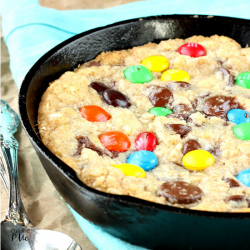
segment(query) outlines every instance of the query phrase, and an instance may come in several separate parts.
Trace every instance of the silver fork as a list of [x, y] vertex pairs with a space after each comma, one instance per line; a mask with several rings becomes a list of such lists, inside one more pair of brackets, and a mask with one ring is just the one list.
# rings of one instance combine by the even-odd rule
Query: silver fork
[[9, 204], [6, 216], [1, 223], [1, 246], [3, 250], [82, 250], [82, 248], [70, 237], [62, 233], [50, 230], [40, 230], [34, 227], [29, 219], [22, 202], [20, 192], [18, 170], [17, 155], [18, 143], [13, 135], [17, 128], [19, 123], [19, 119], [17, 115], [8, 105], [5, 101], [1, 100], [1, 128], [0, 141], [1, 145], [0, 154], [0, 174], [6, 189], [9, 195]]

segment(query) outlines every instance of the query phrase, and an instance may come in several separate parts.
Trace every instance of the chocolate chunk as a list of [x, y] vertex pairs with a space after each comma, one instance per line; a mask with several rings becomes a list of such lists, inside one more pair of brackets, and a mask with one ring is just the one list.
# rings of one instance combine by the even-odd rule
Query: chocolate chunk
[[114, 151], [106, 151], [102, 149], [97, 147], [90, 141], [88, 137], [84, 136], [77, 136], [76, 138], [78, 141], [78, 146], [76, 152], [75, 151], [74, 156], [76, 156], [80, 155], [83, 147], [83, 145], [87, 148], [92, 150], [98, 153], [98, 155], [103, 156], [101, 155], [106, 155], [112, 158], [114, 158], [118, 157], [119, 153], [120, 152]]
[[112, 155], [111, 159], [112, 158], [117, 158], [119, 155], [119, 151], [109, 151]]
[[219, 67], [218, 70], [223, 73], [224, 78], [225, 77], [229, 75], [230, 73], [231, 72], [227, 69], [223, 67]]
[[184, 125], [180, 124], [165, 124], [165, 127], [169, 129], [172, 129], [175, 133], [179, 134], [182, 139], [185, 135], [186, 135], [191, 131], [191, 127], [189, 126]]
[[240, 187], [240, 184], [235, 180], [231, 178], [227, 178], [222, 180], [229, 184], [230, 188], [239, 187]]
[[178, 166], [183, 167], [183, 165], [179, 163], [175, 163], [177, 162], [173, 163]]
[[223, 73], [224, 78], [226, 78], [229, 74], [228, 82], [228, 86], [233, 86], [234, 84], [234, 77], [229, 70], [223, 67], [219, 67], [218, 70]]
[[243, 195], [232, 195], [234, 196], [230, 196], [225, 199], [225, 203], [226, 202], [232, 201], [239, 202], [246, 200], [246, 197]]
[[178, 104], [173, 107], [173, 112], [176, 113], [190, 113], [191, 111], [190, 107], [188, 105], [184, 104]]
[[189, 106], [185, 104], [178, 104], [173, 107], [173, 112], [175, 113], [168, 115], [168, 118], [175, 118], [183, 120], [187, 120], [191, 112], [191, 110]]
[[250, 117], [249, 114], [245, 113], [245, 117], [248, 118]]
[[174, 204], [174, 203], [183, 204], [189, 204], [194, 203], [201, 199], [201, 198], [203, 194], [202, 190], [197, 186], [194, 185], [187, 182], [181, 181], [175, 181], [173, 182], [166, 182], [162, 184], [159, 190], [159, 193], [163, 196], [164, 196], [166, 200]]
[[90, 84], [90, 88], [91, 87], [97, 91], [99, 95], [103, 95], [102, 94], [104, 91], [109, 89], [110, 88], [101, 82], [99, 82], [95, 81], [97, 82], [93, 82]]
[[189, 139], [191, 140], [186, 141], [186, 143], [184, 144], [182, 152], [183, 154], [184, 155], [191, 151], [200, 149], [201, 148], [202, 148], [199, 142], [193, 139]]
[[192, 107], [196, 110], [198, 106], [199, 102], [199, 98], [196, 98], [192, 103]]
[[187, 89], [190, 88], [191, 85], [187, 82], [181, 81], [173, 81], [175, 82], [171, 82], [167, 84], [167, 87], [171, 89], [175, 89], [179, 87], [179, 88], [183, 88]]
[[151, 102], [154, 106], [155, 107], [168, 107], [166, 106], [171, 105], [174, 99], [172, 92], [167, 88], [159, 87], [158, 87], [154, 89], [153, 92], [150, 93], [149, 98]]
[[105, 90], [102, 95], [103, 101], [112, 106], [117, 107], [127, 108], [131, 106], [130, 102], [129, 101], [125, 95], [120, 92], [116, 90], [110, 89], [106, 90]]
[[224, 62], [220, 60], [218, 60], [217, 63], [221, 66], [222, 66]]
[[209, 91], [208, 93], [204, 93], [200, 96], [195, 99], [192, 103], [192, 105], [193, 109], [198, 111], [202, 111], [201, 108], [201, 107], [204, 102], [204, 98], [209, 96], [211, 94]]
[[218, 145], [214, 147], [213, 154], [216, 156], [221, 156], [221, 150], [219, 145]]
[[91, 61], [85, 64], [87, 65], [84, 66], [89, 67], [95, 66], [96, 67], [102, 66], [101, 65], [99, 61]]
[[250, 198], [247, 197], [243, 195], [232, 195], [234, 196], [227, 197], [225, 200], [225, 202], [235, 201], [236, 202], [241, 202], [246, 201], [248, 209], [249, 207], [250, 209]]
[[203, 110], [204, 113], [209, 116], [215, 116], [220, 117], [224, 119], [227, 119], [227, 112], [232, 109], [240, 108], [241, 107], [239, 103], [235, 101], [235, 98], [233, 97], [225, 96], [221, 95], [217, 95], [209, 98], [204, 101]]

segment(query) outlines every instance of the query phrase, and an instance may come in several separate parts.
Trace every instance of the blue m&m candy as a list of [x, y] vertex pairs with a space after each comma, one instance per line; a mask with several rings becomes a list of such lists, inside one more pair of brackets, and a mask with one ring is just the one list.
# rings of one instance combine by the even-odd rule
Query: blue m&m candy
[[250, 122], [250, 113], [244, 110], [240, 109], [232, 109], [228, 111], [227, 116], [228, 120], [237, 124], [237, 125], [242, 123], [249, 122]]
[[245, 169], [247, 170], [242, 171], [238, 174], [237, 179], [242, 183], [248, 187], [250, 187], [250, 169]]
[[139, 166], [146, 171], [153, 169], [157, 164], [158, 162], [157, 156], [152, 152], [144, 150], [143, 150], [132, 153], [129, 157], [128, 156], [127, 163], [132, 164]]

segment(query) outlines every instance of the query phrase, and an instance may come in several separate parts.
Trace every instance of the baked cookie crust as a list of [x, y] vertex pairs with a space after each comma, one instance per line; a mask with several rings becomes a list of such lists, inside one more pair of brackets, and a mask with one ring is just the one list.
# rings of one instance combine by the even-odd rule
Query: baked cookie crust
[[[240, 172], [250, 168], [250, 141], [240, 140], [233, 133], [234, 124], [222, 116], [205, 114], [203, 107], [206, 100], [220, 96], [230, 97], [241, 108], [250, 112], [250, 90], [234, 84], [231, 78], [242, 72], [250, 70], [250, 48], [243, 48], [235, 41], [227, 37], [215, 35], [210, 37], [194, 36], [187, 39], [173, 39], [162, 41], [158, 44], [152, 43], [126, 50], [107, 52], [103, 52], [92, 61], [79, 66], [74, 72], [66, 72], [58, 79], [52, 82], [42, 97], [39, 107], [38, 116], [38, 125], [41, 138], [44, 144], [58, 157], [76, 172], [79, 179], [89, 186], [101, 191], [114, 194], [127, 195], [162, 204], [199, 210], [223, 212], [250, 212], [250, 188], [239, 182], [236, 177]], [[190, 80], [187, 85], [183, 86], [179, 83], [168, 81], [161, 81], [161, 72], [152, 72], [153, 80], [143, 84], [134, 84], [124, 77], [124, 70], [133, 65], [141, 65], [142, 60], [155, 55], [165, 56], [169, 61], [169, 69], [178, 69], [186, 71], [190, 76]], [[146, 172], [146, 178], [138, 178], [131, 176], [125, 176], [121, 170], [112, 166], [126, 162], [129, 155], [136, 151], [135, 140], [138, 135], [145, 131], [153, 133], [157, 139], [157, 144], [154, 152], [158, 159], [158, 165], [151, 170]], [[166, 199], [160, 191], [164, 182], [187, 182], [200, 188], [203, 193], [202, 197], [192, 204], [183, 204]], [[186, 143], [192, 139], [200, 144], [201, 149], [208, 151], [214, 156], [215, 163], [201, 171], [192, 171], [182, 166], [183, 151]], [[160, 87], [168, 88], [173, 93], [173, 100], [167, 107], [176, 111], [170, 116], [156, 116], [148, 111], [154, 107], [150, 99], [150, 94]], [[131, 143], [129, 150], [112, 156], [100, 141], [99, 136], [108, 131], [119, 131], [127, 135]], [[95, 89], [90, 87], [91, 82], [100, 82], [110, 88], [121, 92], [129, 99], [131, 106], [127, 108], [115, 107], [105, 103]], [[92, 122], [83, 118], [78, 109], [88, 105], [94, 105], [102, 107], [112, 118], [105, 122]], [[206, 56], [194, 58], [178, 53], [178, 48], [186, 43], [200, 43], [206, 50]], [[172, 124], [179, 124], [187, 126], [192, 130], [183, 136], [170, 129]], [[179, 112], [185, 107], [186, 112]]]

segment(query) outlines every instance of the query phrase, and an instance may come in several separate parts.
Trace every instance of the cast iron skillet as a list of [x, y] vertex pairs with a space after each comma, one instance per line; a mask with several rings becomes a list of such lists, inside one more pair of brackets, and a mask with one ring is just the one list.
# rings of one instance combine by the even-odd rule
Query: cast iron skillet
[[134, 244], [156, 249], [210, 249], [250, 249], [249, 237], [250, 233], [250, 213], [221, 213], [197, 211], [177, 208], [150, 202], [127, 196], [123, 196], [104, 193], [93, 189], [80, 182], [76, 176], [75, 172], [49, 151], [41, 141], [37, 129], [37, 114], [39, 102], [43, 93], [50, 82], [60, 77], [65, 71], [72, 70], [78, 65], [95, 58], [100, 52], [125, 49], [151, 42], [158, 42], [163, 39], [178, 38], [185, 38], [195, 35], [211, 36], [215, 34], [228, 36], [236, 40], [244, 47], [250, 43], [250, 27], [249, 20], [221, 17], [182, 15], [171, 15], [167, 16], [156, 16], [125, 21], [82, 33], [71, 38], [57, 46], [44, 55], [31, 69], [26, 76], [21, 87], [19, 98], [19, 111], [24, 128], [53, 184], [68, 204], [82, 216], [100, 226], [109, 233]]

